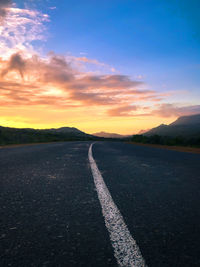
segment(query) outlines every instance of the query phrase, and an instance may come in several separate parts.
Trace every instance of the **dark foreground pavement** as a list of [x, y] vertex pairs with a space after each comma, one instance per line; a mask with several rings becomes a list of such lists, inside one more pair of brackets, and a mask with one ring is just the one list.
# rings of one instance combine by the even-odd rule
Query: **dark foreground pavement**
[[[102, 266], [117, 266], [110, 241], [93, 181], [88, 160], [88, 149], [91, 142], [69, 142], [67, 143], [45, 144], [30, 146], [0, 149], [0, 266], [39, 266]], [[116, 205], [118, 206], [131, 233], [137, 243], [148, 266], [170, 266], [200, 266], [200, 175], [200, 155], [179, 152], [120, 143], [100, 142], [93, 145], [93, 155]]]

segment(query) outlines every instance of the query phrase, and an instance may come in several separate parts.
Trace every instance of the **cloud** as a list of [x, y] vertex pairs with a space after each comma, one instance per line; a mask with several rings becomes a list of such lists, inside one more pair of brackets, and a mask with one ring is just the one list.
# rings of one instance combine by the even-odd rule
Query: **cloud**
[[105, 63], [101, 62], [96, 59], [92, 59], [85, 56], [85, 53], [81, 52], [80, 54], [84, 56], [78, 57], [72, 56], [68, 56], [68, 60], [72, 62], [72, 64], [76, 67], [78, 67], [86, 71], [91, 68], [97, 72], [102, 71], [102, 70], [110, 73], [115, 73], [116, 71], [117, 70], [113, 67]]
[[[170, 104], [168, 103], [166, 104], [161, 104], [157, 106], [159, 107], [153, 110], [152, 109], [152, 108], [139, 105], [135, 106], [131, 105], [126, 105], [114, 108], [108, 110], [107, 113], [110, 116], [130, 116], [134, 117], [143, 116], [155, 116], [165, 118], [176, 117], [185, 116], [189, 115], [200, 114], [200, 105], [194, 105], [182, 106], [174, 104]], [[143, 111], [144, 111], [144, 113], [140, 112], [138, 114], [138, 110]]]
[[123, 106], [111, 109], [108, 110], [108, 115], [111, 116], [133, 116], [133, 111], [135, 111], [139, 108], [136, 106], [130, 106], [124, 105], [126, 106]]
[[100, 93], [90, 93], [77, 91], [73, 91], [70, 96], [70, 99], [73, 100], [82, 102], [85, 105], [89, 104], [90, 105], [96, 105], [94, 106], [101, 105], [111, 105], [115, 103], [112, 98], [110, 98]]
[[13, 54], [10, 59], [8, 63], [8, 64], [7, 68], [2, 71], [1, 75], [4, 76], [10, 71], [15, 70], [19, 71], [20, 74], [23, 79], [23, 74], [25, 70], [25, 65], [26, 65], [24, 60], [22, 58], [20, 54]]
[[23, 50], [27, 57], [36, 53], [37, 53], [33, 46], [32, 42], [38, 40], [45, 40], [45, 34], [46, 28], [45, 23], [49, 21], [49, 17], [47, 15], [35, 10], [24, 9], [20, 9], [15, 7], [10, 7], [5, 10], [8, 10], [7, 15], [4, 19], [3, 25], [0, 25], [0, 53], [1, 57], [5, 58], [9, 58], [13, 54]]
[[38, 105], [53, 106], [58, 108], [73, 107], [81, 107], [86, 108], [89, 106], [103, 106], [109, 116], [139, 116], [133, 113], [136, 109], [136, 104], [141, 106], [141, 103], [150, 101], [154, 102], [161, 96], [153, 90], [147, 90], [143, 89], [145, 84], [141, 81], [136, 81], [125, 75], [106, 75], [88, 74], [72, 67], [71, 63], [67, 61], [66, 57], [50, 52], [48, 56], [42, 58], [36, 54], [28, 57], [22, 53], [15, 53], [7, 59], [0, 59], [0, 74], [1, 72], [0, 89], [1, 94], [0, 101], [0, 105], [5, 106], [21, 106]]
[[180, 106], [173, 104], [168, 104], [170, 103], [166, 104], [159, 105], [159, 108], [155, 109], [157, 110], [152, 111], [152, 115], [154, 115], [167, 118], [168, 117], [176, 117], [183, 116], [187, 115], [200, 114], [200, 105], [181, 106]]
[[153, 90], [147, 90], [144, 82], [140, 79], [135, 80], [126, 75], [109, 73], [107, 74], [97, 73], [96, 71], [90, 72], [83, 68], [79, 68], [76, 62], [86, 65], [90, 64], [107, 68], [109, 66], [94, 59], [90, 59], [85, 56], [78, 57], [59, 55], [53, 52], [48, 53], [46, 56], [41, 56], [32, 43], [34, 40], [45, 40], [45, 23], [49, 21], [49, 16], [35, 10], [21, 9], [14, 7], [9, 7], [9, 12], [4, 21], [4, 25], [0, 27], [0, 40], [1, 44], [0, 49], [0, 106], [13, 108], [20, 107], [47, 107], [55, 109], [82, 108], [85, 112], [88, 108], [92, 107], [109, 116], [141, 116], [135, 112], [141, 110], [146, 102], [151, 102], [160, 101], [162, 95]]
[[1, 0], [0, 3], [0, 23], [2, 23], [2, 22], [6, 16], [8, 11], [8, 8], [11, 6], [12, 2], [11, 0]]
[[94, 59], [90, 59], [84, 56], [85, 57], [74, 57], [75, 60], [78, 61], [82, 62], [87, 63], [93, 64], [101, 66], [105, 66], [107, 64], [97, 61], [99, 60]]
[[95, 89], [99, 89], [100, 87], [103, 91], [103, 89], [107, 89], [111, 91], [116, 90], [120, 90], [118, 89], [125, 91], [125, 90], [134, 88], [143, 84], [142, 82], [136, 81], [131, 80], [128, 76], [124, 75], [88, 75], [86, 74], [81, 78], [77, 80], [77, 87], [82, 88]]

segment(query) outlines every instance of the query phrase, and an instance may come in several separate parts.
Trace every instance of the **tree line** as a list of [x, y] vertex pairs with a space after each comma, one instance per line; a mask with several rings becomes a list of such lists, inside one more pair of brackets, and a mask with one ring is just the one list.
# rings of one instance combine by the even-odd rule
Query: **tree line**
[[131, 139], [131, 141], [139, 143], [150, 144], [168, 145], [171, 146], [185, 146], [200, 147], [200, 136], [198, 137], [190, 137], [178, 136], [174, 137], [166, 136], [154, 135], [150, 136], [140, 135], [134, 135]]
[[24, 129], [10, 128], [4, 127], [0, 127], [0, 145], [18, 144], [35, 143], [47, 142], [68, 141], [75, 141], [94, 140], [99, 139], [92, 136], [85, 134], [64, 133], [61, 133], [51, 132], [47, 130]]

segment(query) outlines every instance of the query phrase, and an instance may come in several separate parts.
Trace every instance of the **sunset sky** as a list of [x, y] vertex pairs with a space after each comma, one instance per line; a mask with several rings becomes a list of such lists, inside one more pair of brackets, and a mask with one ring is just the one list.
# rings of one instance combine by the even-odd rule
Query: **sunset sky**
[[200, 5], [200, 0], [56, 0], [36, 0], [18, 1], [0, 0], [0, 125], [9, 127], [54, 128], [66, 126], [75, 127], [88, 133], [103, 131], [124, 134], [131, 134], [154, 127], [162, 123], [168, 124], [180, 116], [200, 113], [200, 19], [199, 15]]

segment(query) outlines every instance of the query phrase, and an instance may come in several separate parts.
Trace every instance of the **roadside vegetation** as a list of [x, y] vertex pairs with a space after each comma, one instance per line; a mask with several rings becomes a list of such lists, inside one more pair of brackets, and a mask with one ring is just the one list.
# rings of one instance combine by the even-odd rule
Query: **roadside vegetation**
[[196, 137], [188, 137], [178, 136], [174, 137], [155, 135], [150, 136], [140, 135], [134, 135], [131, 139], [132, 142], [147, 144], [168, 145], [166, 146], [187, 146], [200, 148], [200, 136]]
[[79, 132], [76, 133], [72, 132], [60, 132], [48, 130], [23, 129], [12, 128], [4, 127], [0, 127], [0, 145], [22, 144], [33, 143], [58, 142], [56, 141], [79, 141], [96, 140], [99, 138], [94, 136]]

